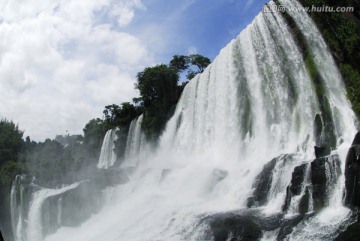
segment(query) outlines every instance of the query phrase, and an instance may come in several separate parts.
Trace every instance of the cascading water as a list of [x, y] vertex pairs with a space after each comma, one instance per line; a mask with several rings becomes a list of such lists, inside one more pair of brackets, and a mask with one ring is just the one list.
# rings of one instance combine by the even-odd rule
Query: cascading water
[[126, 143], [125, 156], [125, 160], [122, 166], [125, 167], [135, 167], [138, 165], [138, 161], [144, 156], [140, 153], [143, 153], [145, 146], [144, 147], [145, 141], [145, 137], [143, 133], [141, 131], [141, 126], [143, 118], [143, 114], [138, 117], [131, 122], [128, 134]]
[[[72, 189], [76, 188], [80, 184], [77, 183], [57, 189], [51, 189], [36, 187], [32, 194], [30, 199], [25, 201], [24, 192], [25, 185], [21, 184], [24, 179], [24, 176], [17, 176], [12, 190], [11, 201], [12, 214], [14, 235], [16, 241], [38, 241], [43, 239], [42, 205], [46, 199], [52, 196], [58, 195]], [[23, 207], [27, 204], [24, 202], [29, 202], [28, 210]], [[15, 193], [16, 191], [20, 191], [20, 193]], [[24, 211], [28, 211], [26, 214]], [[18, 189], [15, 187], [19, 187]]]
[[[299, 211], [310, 215], [294, 224], [295, 228], [287, 233], [270, 224], [258, 235], [264, 240], [275, 240], [282, 235], [288, 240], [331, 240], [338, 228], [349, 220], [349, 210], [343, 207], [341, 201], [344, 179], [344, 160], [343, 149], [349, 146], [355, 133], [354, 116], [349, 103], [346, 99], [340, 75], [320, 34], [307, 14], [303, 12], [293, 12], [289, 13], [303, 35], [307, 45], [314, 57], [314, 62], [324, 82], [323, 87], [327, 94], [336, 141], [332, 156], [314, 161], [313, 148], [316, 143], [314, 119], [322, 113], [322, 108], [302, 54], [283, 16], [275, 13], [260, 13], [253, 22], [234, 40], [227, 46], [207, 69], [187, 84], [172, 117], [169, 121], [155, 151], [145, 148], [146, 144], [141, 129], [142, 115], [131, 123], [126, 145], [123, 167], [136, 167], [127, 183], [103, 191], [107, 197], [112, 197], [100, 212], [92, 216], [80, 226], [75, 228], [62, 227], [52, 234], [45, 237], [45, 241], [71, 241], [124, 240], [128, 241], [173, 240], [229, 240], [237, 235], [235, 229], [227, 239], [212, 238], [210, 229], [215, 232], [217, 214], [232, 212], [234, 216], [240, 210], [257, 210], [263, 215], [276, 215], [283, 211], [288, 213], [282, 221], [284, 225]], [[333, 190], [326, 189], [323, 200], [316, 197], [313, 192], [321, 192], [321, 186], [314, 175], [325, 172], [325, 181]], [[31, 207], [40, 207], [43, 200], [52, 193], [42, 189], [34, 197]], [[111, 153], [114, 131], [110, 130], [106, 135], [103, 146], [107, 143], [107, 156]], [[112, 165], [112, 158], [100, 159], [98, 168], [106, 168]], [[16, 240], [42, 240], [39, 233], [29, 233], [28, 238]], [[297, 1], [281, 0], [284, 5], [297, 6]], [[29, 218], [28, 227], [35, 224], [34, 218]], [[38, 217], [30, 208], [29, 216]], [[269, 184], [261, 183], [261, 179], [269, 180]], [[341, 168], [336, 164], [342, 162]], [[252, 216], [251, 211], [245, 215]]]
[[97, 167], [106, 169], [113, 165], [116, 161], [117, 157], [115, 151], [114, 153], [114, 148], [115, 146], [114, 141], [117, 139], [116, 130], [111, 129], [106, 132], [101, 149], [99, 160]]

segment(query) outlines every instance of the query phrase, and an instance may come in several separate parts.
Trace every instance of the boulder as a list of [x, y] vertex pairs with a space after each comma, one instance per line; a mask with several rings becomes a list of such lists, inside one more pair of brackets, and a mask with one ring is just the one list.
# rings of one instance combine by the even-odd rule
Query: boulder
[[324, 147], [315, 146], [314, 149], [315, 149], [315, 153], [316, 159], [330, 155], [331, 151], [330, 148]]
[[269, 191], [271, 187], [272, 180], [273, 170], [276, 164], [277, 160], [278, 159], [274, 158], [264, 166], [263, 170], [260, 173], [256, 178], [254, 183], [253, 186], [254, 189], [253, 196], [248, 199], [247, 204], [248, 207], [259, 206], [265, 205], [267, 202], [267, 198]]
[[353, 217], [352, 217], [355, 221], [350, 225], [333, 240], [335, 241], [349, 241], [358, 240], [360, 236], [360, 220], [357, 212], [354, 212]]
[[290, 185], [288, 186], [285, 201], [283, 207], [283, 211], [288, 211], [293, 197], [295, 196], [302, 195], [298, 207], [299, 213], [303, 214], [309, 211], [310, 198], [312, 197], [314, 211], [319, 211], [325, 207], [331, 194], [331, 192], [335, 186], [340, 175], [341, 174], [340, 159], [338, 155], [331, 155], [316, 159], [310, 163], [310, 172], [308, 181], [304, 180], [307, 175], [308, 164], [305, 164], [295, 167]]
[[226, 213], [228, 214], [224, 214], [218, 215], [213, 217], [210, 223], [210, 227], [212, 231], [213, 235], [214, 241], [225, 241], [229, 240], [234, 241], [250, 241], [259, 240], [261, 236], [262, 232], [261, 228], [252, 220], [252, 216], [243, 215], [238, 215], [230, 213]]
[[307, 167], [307, 164], [303, 164], [294, 168], [294, 172], [292, 173], [292, 177], [291, 181], [290, 190], [292, 195], [298, 195], [301, 193], [302, 189], [303, 183], [305, 179]]
[[248, 209], [246, 210], [241, 210], [234, 212], [216, 214], [205, 218], [209, 225], [213, 236], [211, 240], [218, 241], [250, 241], [261, 240], [264, 231], [270, 231], [279, 230], [277, 240], [285, 240], [290, 233], [292, 232], [294, 227], [304, 220], [306, 220], [314, 215], [315, 213], [303, 215], [295, 215], [287, 218], [283, 213], [277, 213], [270, 215], [263, 215], [259, 209]]
[[291, 182], [287, 189], [285, 203], [282, 209], [283, 211], [287, 211], [289, 209], [291, 202], [291, 198], [294, 196], [300, 195], [304, 184], [303, 185], [306, 176], [306, 172], [308, 164], [302, 164], [302, 165], [295, 167], [293, 172]]
[[353, 207], [360, 208], [360, 132], [358, 132], [355, 137], [351, 147], [350, 148], [347, 155], [345, 167], [345, 186], [346, 190], [345, 201], [345, 205], [349, 207]]

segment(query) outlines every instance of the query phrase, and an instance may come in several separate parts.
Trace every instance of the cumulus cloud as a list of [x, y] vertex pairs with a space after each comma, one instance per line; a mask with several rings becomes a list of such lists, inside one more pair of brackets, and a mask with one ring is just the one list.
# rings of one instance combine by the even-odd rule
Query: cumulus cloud
[[67, 129], [71, 133], [80, 133], [86, 122], [92, 118], [101, 116], [102, 109], [106, 104], [119, 103], [131, 100], [136, 94], [134, 88], [135, 74], [154, 60], [150, 59], [147, 47], [140, 38], [120, 29], [132, 22], [136, 9], [146, 9], [140, 0], [105, 0], [101, 1], [65, 0], [5, 0], [0, 2], [0, 118], [7, 118], [19, 123], [21, 128], [26, 130], [25, 134], [38, 140], [64, 133]]

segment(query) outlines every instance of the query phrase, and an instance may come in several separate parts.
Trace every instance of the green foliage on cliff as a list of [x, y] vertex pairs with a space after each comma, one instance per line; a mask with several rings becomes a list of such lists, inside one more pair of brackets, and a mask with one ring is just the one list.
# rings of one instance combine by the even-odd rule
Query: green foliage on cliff
[[320, 30], [332, 53], [339, 67], [339, 69], [344, 79], [346, 89], [348, 97], [352, 104], [354, 111], [360, 119], [360, 93], [359, 89], [360, 73], [360, 2], [355, 0], [336, 1], [332, 0], [300, 0], [303, 6], [313, 7], [311, 6], [319, 6], [350, 7], [354, 7], [354, 12], [343, 13], [329, 12], [324, 13], [316, 12], [311, 12], [310, 15]]
[[23, 138], [23, 132], [14, 122], [3, 119], [0, 122], [0, 227], [5, 229], [3, 234], [6, 239], [11, 235], [6, 231], [10, 229], [10, 222], [6, 221], [10, 219], [9, 206], [10, 201], [9, 196], [12, 182], [17, 174], [23, 171], [23, 165], [18, 161], [20, 157], [23, 143], [22, 136]]
[[144, 107], [144, 117], [142, 127], [148, 137], [153, 138], [161, 131], [168, 118], [168, 113], [171, 107], [176, 104], [179, 97], [179, 93], [178, 84], [179, 76], [176, 70], [167, 66], [162, 64], [154, 67], [149, 67], [137, 74], [137, 82], [135, 86], [140, 91], [141, 100]]
[[4, 120], [0, 120], [0, 192], [5, 190], [8, 191], [15, 176], [17, 174], [22, 170], [22, 166], [18, 162], [23, 143], [22, 136], [23, 138], [23, 131], [20, 130], [18, 126], [11, 121]]
[[140, 91], [140, 97], [136, 99], [137, 104], [143, 107], [144, 118], [143, 119], [142, 128], [148, 139], [156, 140], [164, 128], [167, 121], [171, 116], [175, 108], [177, 102], [187, 82], [179, 84], [180, 74], [187, 69], [187, 75], [188, 80], [192, 79], [197, 74], [202, 73], [207, 66], [211, 63], [210, 59], [198, 54], [193, 54], [188, 56], [182, 55], [175, 55], [168, 65], [163, 64], [152, 67], [145, 68], [144, 71], [138, 73], [135, 87]]

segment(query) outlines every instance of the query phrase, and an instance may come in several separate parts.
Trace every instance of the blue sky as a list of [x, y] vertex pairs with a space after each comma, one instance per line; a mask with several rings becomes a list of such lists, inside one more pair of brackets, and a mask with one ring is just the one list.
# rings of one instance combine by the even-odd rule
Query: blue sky
[[146, 11], [138, 10], [137, 14], [133, 22], [126, 27], [126, 31], [136, 34], [150, 26], [156, 25], [158, 28], [167, 30], [162, 33], [164, 38], [169, 42], [165, 42], [169, 47], [165, 49], [156, 57], [160, 59], [169, 60], [173, 53], [186, 54], [190, 48], [196, 48], [198, 52], [207, 56], [213, 59], [219, 52], [229, 41], [237, 36], [254, 18], [260, 11], [263, 4], [268, 1], [263, 0], [259, 1], [249, 0], [217, 0], [213, 1], [201, 0], [175, 1], [150, 0], [145, 3], [146, 7]]
[[6, 118], [14, 121], [33, 139], [40, 141], [46, 138], [53, 138], [57, 134], [81, 134], [84, 126], [90, 119], [101, 117], [105, 105], [129, 101], [138, 94], [134, 87], [136, 74], [146, 67], [162, 63], [168, 63], [174, 54], [183, 54], [198, 53], [214, 59], [221, 49], [245, 28], [261, 10], [262, 5], [268, 1], [242, 0], [186, 0], [180, 1], [158, 0], [103, 0], [95, 1], [73, 0], [2, 0], [0, 4], [0, 118]]

